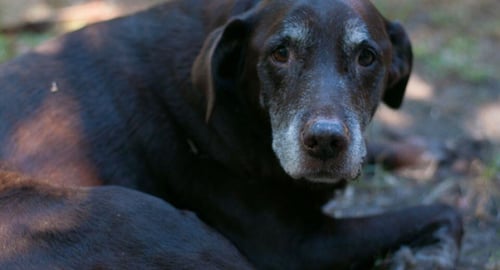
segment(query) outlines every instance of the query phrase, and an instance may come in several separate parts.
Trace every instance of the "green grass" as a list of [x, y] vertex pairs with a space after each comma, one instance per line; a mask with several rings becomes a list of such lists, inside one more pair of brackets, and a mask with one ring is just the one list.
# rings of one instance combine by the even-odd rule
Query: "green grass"
[[10, 35], [0, 34], [0, 63], [10, 59], [22, 52], [30, 49], [38, 45], [44, 41], [48, 39], [55, 34], [49, 32], [47, 33], [24, 33], [14, 34]]
[[493, 181], [499, 177], [500, 177], [500, 153], [497, 153], [491, 160], [490, 162], [485, 168], [483, 172], [482, 178], [486, 179], [488, 181]]
[[6, 36], [4, 35], [0, 35], [0, 63], [3, 62], [11, 57], [13, 54], [12, 50], [10, 45], [11, 43], [10, 39]]
[[495, 78], [495, 67], [490, 63], [482, 61], [482, 53], [479, 49], [478, 40], [467, 36], [453, 36], [436, 47], [436, 45], [431, 46], [424, 41], [417, 42], [414, 46], [414, 51], [416, 59], [427, 68], [429, 68], [430, 73], [436, 76], [452, 76], [461, 78], [463, 80], [474, 83], [480, 83], [487, 80]]
[[489, 270], [496, 270], [500, 269], [500, 251], [496, 250], [498, 251], [494, 251], [490, 256], [487, 264], [486, 265], [486, 269]]

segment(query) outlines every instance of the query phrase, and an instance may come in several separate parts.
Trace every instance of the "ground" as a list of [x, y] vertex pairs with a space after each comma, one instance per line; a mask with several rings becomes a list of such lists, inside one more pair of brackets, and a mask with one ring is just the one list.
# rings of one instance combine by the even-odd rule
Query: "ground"
[[444, 0], [440, 1], [422, 0], [375, 0], [376, 4], [386, 16], [400, 20], [408, 30], [414, 45], [416, 71], [410, 84], [408, 96], [401, 111], [393, 112], [384, 108], [378, 114], [374, 127], [376, 136], [380, 136], [385, 128], [406, 136], [415, 136], [430, 148], [431, 160], [429, 165], [419, 169], [394, 175], [371, 176], [367, 178], [368, 185], [381, 185], [382, 190], [372, 196], [386, 201], [380, 204], [412, 204], [442, 201], [455, 206], [463, 213], [466, 224], [462, 253], [459, 269], [500, 269], [500, 57], [498, 53], [500, 37], [499, 0]]
[[[415, 71], [411, 79], [404, 106], [396, 112], [382, 106], [377, 114], [373, 124], [367, 131], [367, 137], [371, 140], [401, 140], [412, 143], [426, 149], [423, 161], [418, 167], [394, 172], [385, 171], [381, 166], [369, 166], [362, 177], [341, 195], [333, 206], [336, 212], [352, 215], [372, 213], [411, 205], [444, 202], [454, 206], [463, 214], [465, 222], [465, 235], [458, 269], [500, 269], [500, 56], [498, 52], [500, 39], [500, 1], [494, 0], [373, 0], [387, 18], [399, 20], [409, 32], [414, 47], [415, 59]], [[53, 35], [79, 27], [89, 22], [115, 16], [162, 0], [107, 0], [95, 1], [71, 0], [47, 1], [39, 0], [0, 1], [0, 55], [0, 61], [4, 61], [28, 49]], [[55, 22], [55, 28], [34, 28], [40, 32], [27, 32], [26, 22], [36, 22], [41, 21]], [[79, 9], [58, 9], [69, 4], [80, 4]]]

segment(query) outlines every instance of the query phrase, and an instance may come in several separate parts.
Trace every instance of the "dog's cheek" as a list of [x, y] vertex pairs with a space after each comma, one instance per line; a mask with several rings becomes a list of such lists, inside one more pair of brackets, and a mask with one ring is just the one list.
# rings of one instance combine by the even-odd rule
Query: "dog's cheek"
[[261, 85], [260, 89], [259, 98], [259, 102], [261, 109], [268, 110], [269, 106], [269, 94], [266, 90], [267, 88], [262, 85]]
[[352, 142], [349, 148], [347, 158], [351, 160], [348, 162], [352, 165], [350, 167], [351, 173], [351, 177], [356, 177], [359, 173], [366, 155], [366, 148], [365, 141], [362, 134], [362, 127], [359, 125], [352, 124], [349, 128], [352, 134]]
[[359, 94], [352, 97], [351, 101], [355, 108], [368, 108], [360, 111], [359, 120], [361, 124], [361, 130], [364, 131], [366, 127], [370, 122], [374, 115], [380, 103], [381, 102], [384, 84], [384, 74], [383, 70], [377, 70], [362, 79], [357, 87], [359, 89], [361, 89]]
[[300, 178], [300, 175], [302, 160], [301, 148], [299, 143], [300, 139], [299, 135], [300, 131], [299, 125], [300, 113], [290, 103], [283, 100], [283, 96], [277, 95], [275, 94], [281, 92], [283, 95], [284, 89], [275, 89], [274, 95], [270, 95], [268, 110], [271, 122], [272, 140], [272, 148], [278, 159], [282, 167], [286, 172], [289, 175], [294, 178]]
[[257, 74], [260, 81], [260, 89], [259, 98], [260, 104], [263, 109], [269, 110], [271, 105], [277, 105], [283, 101], [280, 98], [281, 89], [287, 88], [284, 85], [286, 81], [284, 78], [283, 74], [281, 74], [274, 69], [267, 63], [259, 63], [257, 66]]
[[[272, 148], [286, 173], [292, 177], [297, 179], [303, 176], [300, 173], [302, 169], [300, 164], [303, 164], [303, 157], [301, 153], [300, 146], [298, 143], [299, 137], [298, 121], [299, 117], [296, 112], [289, 112], [284, 115], [285, 111], [281, 111], [281, 113], [275, 111], [271, 113], [272, 137]], [[292, 116], [292, 119], [287, 119], [286, 115]]]

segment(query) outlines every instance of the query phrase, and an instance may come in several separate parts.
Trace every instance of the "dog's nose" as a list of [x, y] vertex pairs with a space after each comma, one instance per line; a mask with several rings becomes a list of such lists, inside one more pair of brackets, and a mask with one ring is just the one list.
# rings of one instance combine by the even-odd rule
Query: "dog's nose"
[[305, 127], [302, 133], [302, 143], [306, 151], [312, 156], [325, 160], [333, 158], [346, 150], [348, 143], [348, 133], [347, 129], [342, 122], [336, 119], [321, 119], [308, 122]]

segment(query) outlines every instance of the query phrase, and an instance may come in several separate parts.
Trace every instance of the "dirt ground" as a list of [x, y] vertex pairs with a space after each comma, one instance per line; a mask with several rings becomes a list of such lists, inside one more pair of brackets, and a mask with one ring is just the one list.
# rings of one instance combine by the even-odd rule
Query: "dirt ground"
[[[441, 201], [456, 206], [463, 213], [466, 225], [459, 269], [500, 269], [500, 57], [498, 53], [500, 41], [500, 2], [495, 0], [444, 0], [440, 1], [420, 0], [374, 0], [375, 4], [379, 6], [386, 16], [400, 20], [409, 31], [414, 45], [416, 72], [412, 78], [402, 110], [394, 112], [384, 108], [379, 111], [373, 130], [375, 137], [383, 135], [388, 131], [404, 136], [411, 136], [428, 147], [430, 162], [421, 168], [380, 177], [372, 174], [367, 177], [368, 185], [381, 185], [382, 190], [372, 197], [382, 200], [379, 205], [408, 205]], [[371, 189], [364, 188], [365, 192], [371, 193]]]
[[[415, 72], [411, 79], [405, 102], [401, 110], [395, 111], [382, 107], [377, 114], [374, 122], [367, 132], [367, 136], [373, 141], [409, 141], [426, 149], [420, 166], [390, 173], [379, 166], [368, 166], [363, 177], [338, 197], [334, 210], [352, 215], [372, 213], [411, 205], [444, 202], [459, 208], [465, 218], [465, 235], [458, 269], [500, 269], [500, 56], [498, 52], [500, 41], [500, 0], [372, 0], [387, 18], [399, 20], [408, 31], [413, 42], [415, 57]], [[162, 0], [135, 1], [119, 0], [86, 1], [80, 0], [26, 0], [12, 1], [0, 0], [0, 29], [5, 29], [0, 36], [0, 61], [6, 60], [59, 33], [80, 27], [88, 22], [109, 18]], [[43, 28], [40, 32], [24, 32], [22, 26], [28, 22], [36, 22], [42, 20], [54, 22], [56, 27]], [[71, 4], [79, 4], [80, 9], [58, 9]]]

